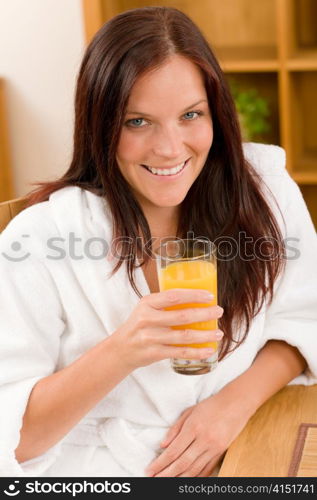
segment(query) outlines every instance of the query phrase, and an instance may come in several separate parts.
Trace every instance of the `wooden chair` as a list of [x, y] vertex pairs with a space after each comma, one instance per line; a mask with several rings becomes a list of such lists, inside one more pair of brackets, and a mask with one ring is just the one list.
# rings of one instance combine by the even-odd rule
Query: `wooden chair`
[[26, 197], [21, 197], [15, 199], [3, 202], [0, 203], [0, 234], [4, 230], [8, 223], [20, 212], [24, 209], [26, 205], [27, 199]]

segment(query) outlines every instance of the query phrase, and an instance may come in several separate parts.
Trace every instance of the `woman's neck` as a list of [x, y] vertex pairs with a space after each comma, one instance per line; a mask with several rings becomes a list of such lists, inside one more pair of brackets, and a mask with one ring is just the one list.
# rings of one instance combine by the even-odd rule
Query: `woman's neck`
[[176, 237], [177, 233], [179, 208], [177, 207], [168, 207], [164, 208], [159, 208], [156, 210], [148, 211], [144, 211], [146, 218], [150, 228], [151, 234], [153, 238], [163, 239], [168, 237], [171, 238]]

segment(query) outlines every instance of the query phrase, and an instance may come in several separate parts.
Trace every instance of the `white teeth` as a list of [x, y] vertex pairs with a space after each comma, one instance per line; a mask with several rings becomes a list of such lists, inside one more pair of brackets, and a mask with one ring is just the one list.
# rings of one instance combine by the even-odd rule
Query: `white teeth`
[[181, 171], [183, 168], [185, 164], [185, 160], [183, 163], [171, 169], [159, 169], [153, 168], [146, 166], [147, 169], [152, 173], [158, 175], [174, 175]]

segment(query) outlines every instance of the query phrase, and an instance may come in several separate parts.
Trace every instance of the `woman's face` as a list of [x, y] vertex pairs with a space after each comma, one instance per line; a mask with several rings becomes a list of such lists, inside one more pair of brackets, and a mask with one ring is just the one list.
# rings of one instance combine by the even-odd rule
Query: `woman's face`
[[182, 56], [174, 55], [159, 68], [145, 74], [137, 80], [133, 87], [128, 101], [127, 110], [119, 141], [116, 158], [121, 172], [143, 209], [157, 207], [176, 207], [181, 203], [204, 166], [213, 138], [212, 121], [202, 75], [197, 67], [190, 61]]

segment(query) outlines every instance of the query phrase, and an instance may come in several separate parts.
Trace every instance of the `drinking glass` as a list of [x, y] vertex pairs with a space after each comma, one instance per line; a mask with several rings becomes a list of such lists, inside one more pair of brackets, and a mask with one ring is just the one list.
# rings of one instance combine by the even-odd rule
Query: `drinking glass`
[[[209, 303], [194, 303], [180, 304], [167, 307], [166, 310], [172, 310], [196, 307], [209, 307], [217, 304], [217, 272], [216, 249], [215, 245], [209, 240], [205, 239], [175, 239], [163, 243], [155, 252], [157, 267], [160, 291], [177, 288], [198, 289], [204, 289], [212, 293], [214, 297]], [[194, 348], [205, 347], [211, 347], [216, 350], [211, 356], [205, 359], [196, 360], [180, 359], [172, 359], [171, 362], [172, 367], [177, 373], [190, 375], [207, 373], [216, 368], [218, 361], [218, 342], [213, 342], [189, 344], [189, 346]], [[190, 324], [173, 326], [171, 328], [177, 330], [187, 329], [202, 330], [213, 330], [218, 328], [217, 319], [200, 322], [194, 322]], [[186, 344], [176, 344], [180, 346], [186, 346]]]

